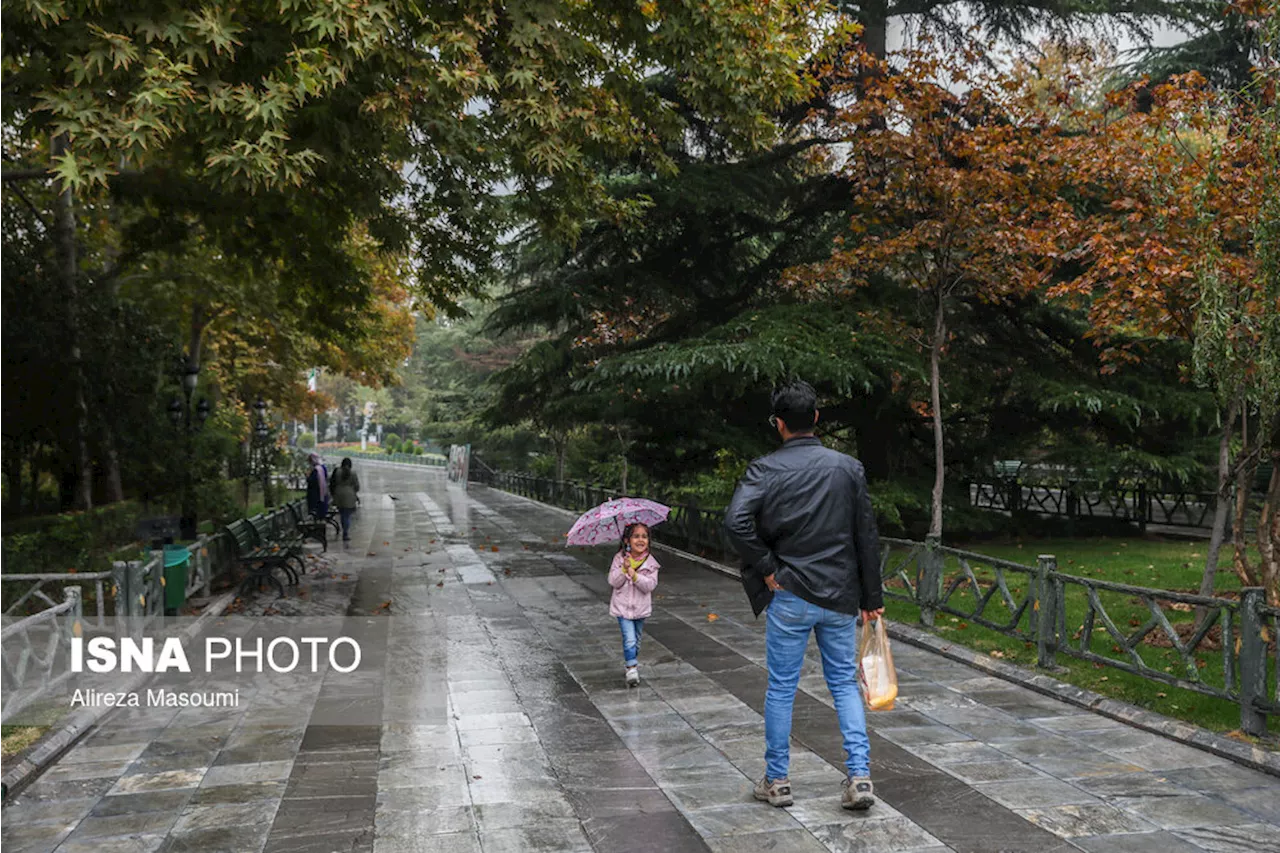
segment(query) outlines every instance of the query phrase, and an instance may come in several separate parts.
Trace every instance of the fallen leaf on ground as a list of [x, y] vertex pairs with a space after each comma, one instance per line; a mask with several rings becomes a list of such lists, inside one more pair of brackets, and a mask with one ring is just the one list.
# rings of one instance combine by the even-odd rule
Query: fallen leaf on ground
[[709, 613], [707, 616], [707, 621], [713, 622], [719, 619], [718, 615], [714, 613]]
[[492, 552], [497, 552], [499, 551], [499, 547], [495, 545], [490, 547]]
[[1001, 651], [997, 649], [998, 650], [991, 650], [989, 653], [991, 657], [998, 658], [1004, 658], [1005, 654]]
[[437, 583], [437, 587], [443, 587], [443, 581]]

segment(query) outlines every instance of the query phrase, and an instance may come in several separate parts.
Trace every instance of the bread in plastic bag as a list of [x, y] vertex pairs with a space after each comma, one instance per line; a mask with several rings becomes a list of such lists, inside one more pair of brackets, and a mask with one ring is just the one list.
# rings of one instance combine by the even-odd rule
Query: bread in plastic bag
[[869, 710], [892, 710], [898, 693], [897, 680], [886, 630], [883, 619], [863, 620], [859, 648], [859, 674], [864, 700]]

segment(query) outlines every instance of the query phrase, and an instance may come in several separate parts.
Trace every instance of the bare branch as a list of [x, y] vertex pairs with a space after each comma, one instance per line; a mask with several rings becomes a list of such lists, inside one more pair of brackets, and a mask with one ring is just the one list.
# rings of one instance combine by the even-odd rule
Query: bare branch
[[22, 168], [20, 169], [5, 169], [0, 172], [0, 178], [6, 183], [21, 181], [41, 179], [50, 179], [54, 177], [54, 173], [46, 168]]
[[46, 234], [51, 233], [53, 229], [51, 223], [25, 194], [16, 186], [9, 190], [16, 194], [20, 200], [24, 202], [42, 225]]

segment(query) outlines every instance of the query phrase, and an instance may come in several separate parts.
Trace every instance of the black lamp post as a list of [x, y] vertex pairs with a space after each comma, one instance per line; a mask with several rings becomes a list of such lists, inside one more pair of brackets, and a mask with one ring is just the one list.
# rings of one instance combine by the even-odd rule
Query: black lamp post
[[212, 406], [208, 399], [202, 398], [195, 406], [195, 419], [193, 424], [191, 401], [198, 383], [199, 368], [193, 361], [186, 361], [180, 376], [184, 399], [173, 398], [167, 408], [171, 420], [175, 427], [182, 426], [186, 460], [183, 469], [183, 481], [181, 502], [180, 533], [183, 539], [192, 540], [197, 536], [198, 521], [191, 479], [191, 467], [194, 460], [193, 433], [203, 427], [211, 412]]
[[271, 429], [266, 417], [268, 405], [263, 399], [259, 398], [253, 405], [256, 415], [256, 420], [254, 431], [259, 451], [259, 466], [262, 478], [263, 499], [266, 506], [272, 506], [273, 502], [270, 490], [271, 460], [270, 445]]

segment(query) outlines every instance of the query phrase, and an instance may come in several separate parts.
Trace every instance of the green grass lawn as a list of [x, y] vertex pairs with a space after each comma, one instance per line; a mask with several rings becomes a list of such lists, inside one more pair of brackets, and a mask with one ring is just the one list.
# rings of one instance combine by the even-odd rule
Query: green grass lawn
[[[955, 547], [1034, 568], [1038, 554], [1056, 556], [1059, 572], [1077, 577], [1194, 594], [1198, 589], [1207, 542], [1143, 538], [1100, 538], [1021, 540], [1001, 542], [959, 543]], [[1234, 703], [1163, 683], [1097, 662], [1077, 660], [1059, 651], [1057, 662], [1062, 669], [1057, 678], [1099, 693], [1222, 732], [1236, 732], [1239, 727], [1239, 708]], [[1033, 668], [1037, 658], [1035, 643], [980, 626], [967, 616], [939, 613], [934, 627], [938, 634], [1007, 661]], [[1014, 605], [1011, 609], [997, 590], [982, 612], [989, 621], [1030, 634], [1029, 608], [1014, 618], [1014, 613], [1027, 594], [1031, 575], [1007, 569], [1002, 573]], [[1123, 636], [1132, 635], [1152, 617], [1151, 607], [1141, 598], [1126, 592], [1098, 590], [1098, 602]], [[1168, 642], [1166, 633], [1158, 626], [1137, 650], [1143, 664], [1157, 671], [1190, 678], [1189, 666]], [[1194, 673], [1203, 683], [1221, 687], [1224, 682], [1224, 658], [1219, 633], [1213, 628], [1194, 654]], [[1089, 606], [1087, 589], [1077, 584], [1066, 584], [1066, 639], [1080, 648]], [[1131, 662], [1122, 648], [1096, 617], [1087, 650], [1111, 660]], [[1175, 630], [1187, 631], [1196, 618], [1191, 606], [1157, 599], [1157, 607]], [[1237, 597], [1241, 584], [1230, 568], [1231, 551], [1221, 554], [1216, 595], [1225, 598]], [[979, 601], [970, 586], [962, 583], [950, 597], [950, 608], [969, 614]], [[984, 596], [995, 581], [997, 569], [974, 559], [969, 564]], [[889, 617], [906, 622], [918, 622], [918, 608], [893, 600], [888, 605]], [[944, 567], [944, 591], [965, 575], [958, 558], [949, 554]], [[1271, 719], [1269, 741], [1280, 741], [1280, 720]], [[889, 589], [902, 584], [886, 577]], [[1268, 687], [1274, 692], [1274, 670]]]
[[6, 759], [20, 755], [35, 744], [44, 733], [49, 730], [47, 726], [12, 726], [6, 725], [0, 728], [0, 753]]
[[7, 724], [0, 727], [0, 754], [3, 758], [6, 771], [25, 756], [57, 723], [69, 713], [68, 706], [45, 699], [37, 702], [22, 709], [19, 715], [24, 724]]

